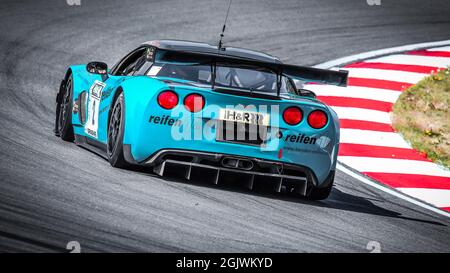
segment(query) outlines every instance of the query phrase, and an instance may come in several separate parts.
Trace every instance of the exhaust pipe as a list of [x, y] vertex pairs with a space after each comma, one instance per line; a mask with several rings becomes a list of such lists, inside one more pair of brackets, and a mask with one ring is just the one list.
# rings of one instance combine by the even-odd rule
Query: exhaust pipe
[[224, 157], [222, 160], [222, 166], [229, 168], [239, 169], [246, 170], [251, 170], [254, 166], [253, 162], [250, 160], [232, 157]]

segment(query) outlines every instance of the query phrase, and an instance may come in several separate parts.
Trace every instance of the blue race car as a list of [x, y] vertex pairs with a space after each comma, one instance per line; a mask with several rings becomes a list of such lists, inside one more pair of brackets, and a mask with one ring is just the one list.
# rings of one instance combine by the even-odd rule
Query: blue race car
[[131, 165], [150, 166], [158, 176], [173, 173], [182, 174], [185, 179], [203, 178], [217, 184], [223, 181], [233, 181], [249, 188], [270, 188], [276, 191], [291, 192], [314, 200], [325, 199], [329, 194], [333, 185], [339, 142], [339, 122], [336, 114], [332, 109], [315, 98], [315, 93], [298, 87], [303, 83], [328, 84], [346, 86], [347, 72], [283, 64], [279, 59], [264, 53], [239, 48], [215, 46], [203, 43], [171, 40], [158, 40], [144, 43], [121, 59], [115, 66], [109, 69], [105, 63], [99, 62], [70, 66], [65, 75], [56, 98], [56, 109], [55, 134], [65, 140], [74, 142], [106, 158], [113, 167], [125, 168]]

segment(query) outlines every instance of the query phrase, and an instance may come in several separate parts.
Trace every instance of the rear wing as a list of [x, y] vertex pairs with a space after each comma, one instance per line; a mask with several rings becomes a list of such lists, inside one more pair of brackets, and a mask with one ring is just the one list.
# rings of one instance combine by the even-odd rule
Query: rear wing
[[297, 66], [291, 65], [287, 65], [283, 64], [280, 68], [281, 69], [281, 73], [293, 79], [301, 81], [307, 83], [316, 83], [333, 85], [347, 87], [348, 71], [342, 70], [337, 71], [333, 70], [322, 69], [310, 67]]
[[338, 71], [334, 70], [321, 69], [312, 67], [291, 65], [280, 63], [282, 62], [272, 62], [247, 58], [238, 56], [228, 55], [227, 54], [226, 50], [217, 50], [217, 52], [204, 52], [167, 49], [159, 49], [159, 51], [163, 51], [177, 55], [177, 57], [187, 60], [196, 60], [200, 62], [223, 63], [227, 63], [239, 66], [239, 65], [246, 66], [255, 66], [265, 68], [272, 70], [279, 75], [284, 75], [290, 78], [307, 83], [315, 83], [342, 86], [347, 86], [348, 71], [342, 70]]

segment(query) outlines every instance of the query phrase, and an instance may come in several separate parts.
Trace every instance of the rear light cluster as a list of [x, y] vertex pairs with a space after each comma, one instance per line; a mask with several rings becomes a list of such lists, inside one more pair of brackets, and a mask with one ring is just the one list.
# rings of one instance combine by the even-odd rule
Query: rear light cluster
[[185, 108], [191, 112], [197, 112], [203, 109], [205, 105], [204, 97], [198, 94], [190, 94], [184, 98], [184, 104]]
[[158, 95], [158, 103], [162, 108], [167, 109], [169, 110], [174, 108], [178, 103], [178, 95], [175, 93], [171, 91], [164, 91]]
[[290, 107], [286, 109], [285, 109], [283, 113], [283, 118], [286, 123], [290, 125], [295, 125], [299, 124], [303, 117], [302, 112], [299, 108], [295, 107]]
[[[195, 113], [200, 111], [204, 108], [205, 104], [205, 100], [203, 96], [195, 93], [191, 93], [185, 97], [183, 103], [186, 109], [191, 112]], [[160, 106], [165, 109], [170, 110], [177, 106], [179, 102], [179, 98], [177, 94], [172, 91], [168, 90], [161, 92], [158, 96], [157, 101]], [[324, 127], [328, 122], [328, 118], [326, 113], [321, 110], [315, 110], [308, 114], [307, 121], [309, 126], [315, 129], [320, 129]], [[284, 121], [289, 125], [296, 125], [300, 123], [303, 118], [303, 114], [301, 109], [297, 107], [293, 106], [285, 109], [282, 116]]]
[[[307, 121], [309, 125], [309, 126], [315, 129], [320, 129], [324, 127], [328, 122], [328, 118], [326, 113], [320, 110], [315, 110], [308, 114]], [[302, 120], [303, 118], [303, 114], [300, 108], [293, 106], [295, 107], [289, 107], [284, 110], [283, 115], [283, 120], [289, 125], [295, 125], [299, 124]]]
[[[159, 94], [157, 99], [158, 103], [161, 107], [165, 109], [170, 110], [177, 106], [179, 102], [179, 100], [178, 96], [175, 92], [171, 91], [164, 91]], [[191, 112], [197, 112], [203, 109], [205, 105], [205, 101], [203, 97], [199, 94], [192, 93], [192, 94], [187, 95], [184, 99], [184, 105], [187, 110]]]
[[310, 113], [308, 117], [308, 124], [313, 128], [318, 129], [322, 128], [327, 124], [328, 120], [327, 114], [320, 110], [315, 110]]

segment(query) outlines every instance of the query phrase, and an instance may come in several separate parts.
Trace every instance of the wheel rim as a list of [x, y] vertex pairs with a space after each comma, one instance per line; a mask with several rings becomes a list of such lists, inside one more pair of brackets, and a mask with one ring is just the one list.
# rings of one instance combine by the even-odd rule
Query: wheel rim
[[118, 140], [120, 131], [121, 123], [121, 118], [122, 112], [120, 103], [117, 103], [115, 106], [111, 115], [109, 124], [108, 129], [108, 151], [110, 155], [113, 154], [114, 149]]
[[69, 79], [66, 84], [64, 95], [60, 103], [59, 119], [59, 128], [61, 131], [64, 127], [67, 121], [68, 117], [68, 113], [70, 113], [70, 97], [72, 81]]

